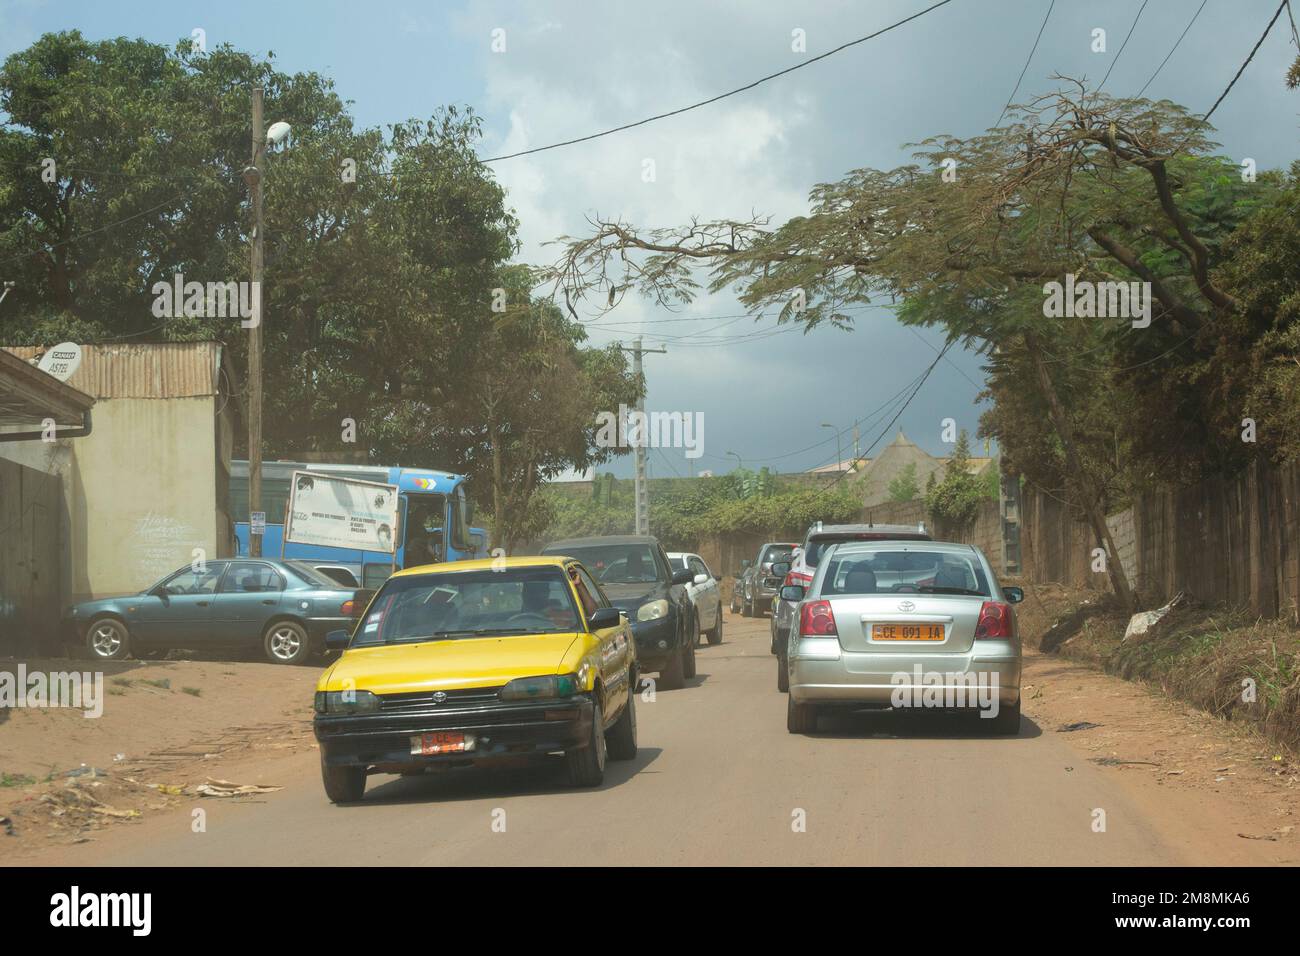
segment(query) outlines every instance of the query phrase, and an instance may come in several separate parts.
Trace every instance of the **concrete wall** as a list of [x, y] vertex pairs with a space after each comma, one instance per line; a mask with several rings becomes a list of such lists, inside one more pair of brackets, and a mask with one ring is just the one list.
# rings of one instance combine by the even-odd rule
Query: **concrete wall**
[[219, 396], [162, 399], [146, 398], [102, 399], [95, 404], [92, 435], [50, 443], [34, 442], [0, 444], [0, 455], [61, 479], [64, 521], [60, 530], [61, 604], [139, 591], [170, 571], [190, 562], [197, 547], [211, 560], [233, 554], [233, 529], [225, 510], [231, 439], [230, 416], [224, 408], [218, 415]]
[[[1119, 559], [1144, 608], [1158, 606], [1180, 591], [1204, 603], [1243, 607], [1260, 616], [1286, 618], [1300, 624], [1300, 465], [1269, 466], [1256, 464], [1234, 478], [1209, 480], [1185, 488], [1153, 491], [1138, 495], [1130, 509], [1107, 517]], [[1108, 589], [1107, 575], [1091, 570], [1091, 551], [1097, 546], [1087, 526], [1066, 504], [1033, 489], [1026, 489], [1022, 538], [1026, 572], [1032, 580]]]

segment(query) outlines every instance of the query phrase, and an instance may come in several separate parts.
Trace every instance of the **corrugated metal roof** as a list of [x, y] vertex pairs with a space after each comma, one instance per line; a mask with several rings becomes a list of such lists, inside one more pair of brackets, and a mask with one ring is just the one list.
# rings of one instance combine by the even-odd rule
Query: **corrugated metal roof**
[[[215, 342], [187, 343], [109, 344], [82, 346], [83, 358], [80, 366], [68, 381], [69, 385], [98, 399], [129, 398], [167, 398], [213, 396], [220, 391], [220, 344]], [[27, 361], [39, 358], [50, 346], [4, 347], [9, 352]]]

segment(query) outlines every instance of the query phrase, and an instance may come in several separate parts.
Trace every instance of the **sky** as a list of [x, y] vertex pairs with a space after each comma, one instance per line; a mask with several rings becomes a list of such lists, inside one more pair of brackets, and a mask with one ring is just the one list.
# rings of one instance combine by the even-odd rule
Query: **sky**
[[[274, 58], [281, 71], [315, 70], [330, 76], [361, 126], [379, 126], [429, 114], [441, 104], [468, 104], [486, 119], [480, 156], [490, 157], [581, 136], [695, 103], [808, 59], [922, 10], [932, 0], [699, 0], [646, 3], [476, 0], [462, 3], [224, 2], [113, 3], [0, 0], [0, 57], [24, 48], [44, 32], [76, 28], [89, 38], [140, 37], [170, 45], [202, 28], [208, 45], [223, 43]], [[553, 262], [557, 236], [583, 234], [589, 216], [620, 217], [643, 228], [673, 226], [691, 220], [770, 215], [774, 223], [808, 212], [808, 191], [863, 166], [890, 168], [910, 161], [909, 144], [940, 134], [972, 136], [995, 124], [1020, 75], [1052, 0], [955, 0], [913, 22], [748, 91], [682, 115], [572, 146], [491, 164], [520, 220], [521, 262]], [[646, 356], [647, 409], [696, 415], [703, 424], [703, 455], [688, 460], [683, 449], [652, 449], [648, 463], [654, 477], [765, 466], [789, 473], [849, 457], [857, 422], [862, 453], [874, 454], [900, 430], [932, 455], [945, 456], [944, 419], [975, 433], [981, 411], [982, 357], [953, 348], [892, 426], [900, 395], [935, 359], [941, 333], [902, 327], [884, 304], [857, 311], [853, 330], [778, 328], [771, 317], [751, 319], [725, 289], [671, 312], [630, 296], [606, 316], [589, 309], [591, 343], [633, 340], [668, 351]], [[1214, 103], [1250, 52], [1276, 8], [1276, 0], [1209, 0], [1166, 64], [1155, 72], [1202, 3], [1198, 0], [1056, 0], [1015, 100], [1055, 88], [1053, 73], [1102, 82], [1107, 92], [1170, 98], [1200, 115]], [[1223, 154], [1269, 170], [1296, 160], [1300, 92], [1286, 91], [1282, 77], [1297, 53], [1285, 12], [1213, 119]], [[1095, 29], [1106, 30], [1106, 52], [1093, 52]], [[806, 52], [791, 49], [794, 30], [804, 31]], [[609, 468], [624, 477], [632, 468], [626, 457]], [[645, 182], [646, 160], [654, 161], [655, 178]]]

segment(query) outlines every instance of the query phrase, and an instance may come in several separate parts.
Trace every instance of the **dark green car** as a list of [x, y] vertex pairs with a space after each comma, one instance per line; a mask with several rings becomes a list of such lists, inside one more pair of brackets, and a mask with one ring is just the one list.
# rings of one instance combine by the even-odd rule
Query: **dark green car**
[[373, 592], [344, 587], [303, 562], [234, 557], [181, 568], [138, 594], [85, 602], [71, 607], [66, 618], [70, 631], [95, 660], [121, 660], [129, 655], [145, 659], [163, 656], [169, 649], [259, 649], [268, 661], [296, 665], [324, 647], [324, 635], [331, 630], [350, 627], [357, 604], [363, 606]]

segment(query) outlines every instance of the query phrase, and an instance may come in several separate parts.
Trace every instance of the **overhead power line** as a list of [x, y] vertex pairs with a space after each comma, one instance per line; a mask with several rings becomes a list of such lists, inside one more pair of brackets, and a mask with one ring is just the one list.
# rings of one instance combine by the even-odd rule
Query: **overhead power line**
[[999, 127], [1018, 92], [1043, 35], [1046, 26], [1054, 8], [1055, 0], [1051, 0], [1032, 47], [1010, 96], [1008, 98], [997, 121], [993, 128]]
[[1144, 0], [1138, 11], [1120, 48], [1111, 62], [1101, 82], [1097, 88], [1098, 93], [1103, 88], [1108, 79], [1110, 74], [1122, 55], [1149, 1], [1150, 0]]
[[580, 137], [480, 160], [484, 164], [507, 160], [589, 141], [692, 111], [755, 88], [760, 85], [833, 56], [845, 50], [885, 34], [952, 2], [952, 0], [940, 0], [931, 6], [867, 35], [845, 43], [827, 52], [810, 58], [790, 67], [764, 76], [747, 84], [690, 105]]
[[1288, 5], [1287, 0], [1283, 0], [1279, 5], [1261, 36], [1249, 54], [1228, 85], [1209, 110], [1201, 119], [1201, 123], [1208, 123], [1210, 118], [1240, 78], [1269, 34], [1283, 11]]
[[1141, 97], [1173, 55], [1205, 7], [1208, 0], [1202, 0], [1200, 5], [1168, 53], [1147, 81], [1139, 91], [1137, 96]]

